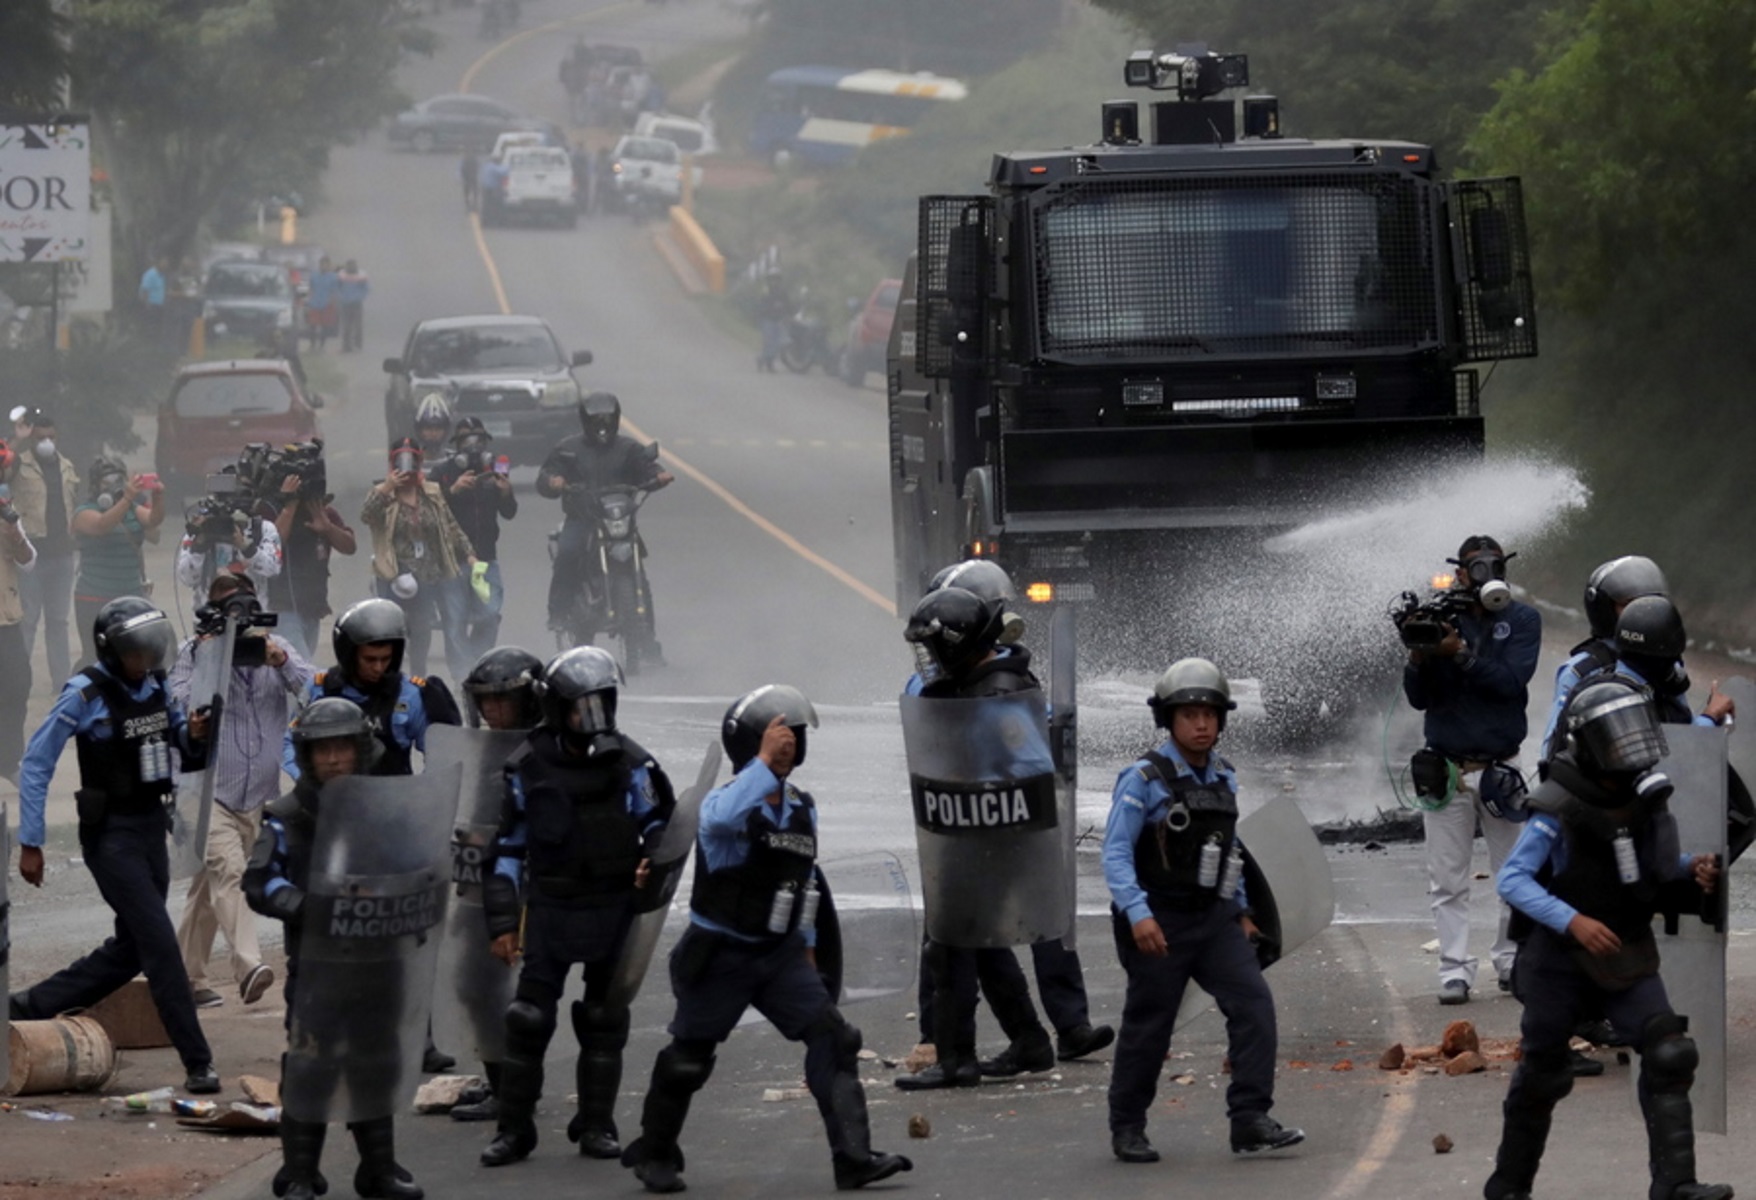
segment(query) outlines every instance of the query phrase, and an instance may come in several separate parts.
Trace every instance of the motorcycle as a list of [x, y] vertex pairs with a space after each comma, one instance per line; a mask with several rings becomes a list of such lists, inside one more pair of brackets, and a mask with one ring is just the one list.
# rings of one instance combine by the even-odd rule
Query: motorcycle
[[826, 373], [835, 374], [839, 366], [839, 355], [830, 349], [828, 325], [809, 308], [806, 297], [802, 293], [800, 305], [786, 321], [784, 341], [780, 349], [780, 358], [787, 368], [794, 373], [806, 373], [814, 366], [820, 366]]
[[[583, 582], [566, 613], [563, 629], [556, 631], [558, 650], [593, 644], [600, 632], [619, 641], [619, 659], [627, 676], [636, 675], [644, 662], [662, 662], [662, 649], [656, 638], [649, 582], [644, 568], [645, 548], [637, 528], [636, 515], [652, 489], [624, 483], [599, 487], [569, 486], [569, 494], [589, 498], [592, 524]], [[559, 556], [560, 528], [548, 536], [551, 563]], [[656, 444], [648, 449], [656, 457]]]

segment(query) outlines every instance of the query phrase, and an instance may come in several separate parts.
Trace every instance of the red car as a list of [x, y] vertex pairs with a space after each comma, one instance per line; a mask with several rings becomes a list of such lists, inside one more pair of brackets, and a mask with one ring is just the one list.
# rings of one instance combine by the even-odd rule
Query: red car
[[205, 491], [206, 477], [237, 461], [243, 446], [253, 442], [278, 446], [318, 437], [315, 410], [322, 407], [321, 395], [306, 394], [288, 362], [277, 359], [245, 359], [190, 364], [180, 369], [158, 413], [158, 435], [155, 459], [157, 471], [172, 495], [199, 495]]
[[884, 371], [887, 345], [903, 282], [898, 279], [885, 279], [878, 283], [864, 304], [850, 320], [840, 366], [841, 377], [851, 386], [862, 387], [867, 371]]

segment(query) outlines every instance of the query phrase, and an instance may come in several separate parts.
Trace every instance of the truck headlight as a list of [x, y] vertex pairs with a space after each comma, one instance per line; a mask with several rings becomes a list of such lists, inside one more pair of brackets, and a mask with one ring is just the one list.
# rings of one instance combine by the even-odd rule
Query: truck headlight
[[560, 380], [541, 385], [537, 400], [541, 407], [548, 408], [570, 407], [578, 403], [579, 397], [579, 386], [571, 380]]

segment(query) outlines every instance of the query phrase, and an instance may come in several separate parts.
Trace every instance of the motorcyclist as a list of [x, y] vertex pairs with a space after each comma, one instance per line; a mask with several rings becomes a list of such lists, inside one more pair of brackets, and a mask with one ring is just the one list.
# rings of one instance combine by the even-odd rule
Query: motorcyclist
[[452, 433], [452, 412], [446, 399], [440, 393], [432, 393], [422, 398], [416, 410], [414, 434], [426, 462], [441, 463], [449, 457], [449, 443]]
[[[672, 483], [675, 477], [647, 455], [645, 445], [619, 433], [621, 407], [617, 397], [605, 391], [587, 394], [577, 405], [583, 432], [565, 439], [553, 449], [538, 470], [536, 485], [539, 496], [561, 499], [565, 520], [558, 538], [548, 601], [549, 628], [566, 632], [570, 605], [583, 586], [596, 526], [592, 495], [595, 489], [617, 485], [655, 490]], [[656, 658], [656, 641], [651, 649]]]

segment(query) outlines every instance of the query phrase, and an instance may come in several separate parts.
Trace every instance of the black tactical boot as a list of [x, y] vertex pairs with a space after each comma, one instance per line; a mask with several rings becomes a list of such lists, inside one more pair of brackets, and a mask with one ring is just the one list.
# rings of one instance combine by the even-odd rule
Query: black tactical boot
[[975, 1087], [980, 1084], [981, 1072], [973, 1047], [952, 1047], [942, 1044], [937, 1047], [938, 1061], [913, 1074], [895, 1077], [894, 1085], [901, 1090], [933, 1090], [956, 1087]]
[[857, 1071], [858, 1031], [845, 1026], [853, 1034], [844, 1058], [830, 1086], [829, 1115], [833, 1122], [829, 1130], [835, 1183], [838, 1190], [854, 1190], [912, 1169], [912, 1161], [904, 1156], [875, 1151], [871, 1148], [870, 1125], [864, 1088]]
[[283, 1165], [276, 1173], [271, 1185], [274, 1196], [290, 1200], [313, 1200], [327, 1191], [327, 1183], [318, 1170], [327, 1129], [326, 1124], [297, 1121], [282, 1114], [279, 1130], [283, 1153]]
[[452, 1119], [466, 1122], [485, 1121], [497, 1121], [499, 1116], [498, 1091], [500, 1064], [484, 1062], [485, 1086], [467, 1089], [460, 1097], [460, 1102], [449, 1111]]
[[1572, 1090], [1573, 1078], [1566, 1051], [1535, 1055], [1527, 1054], [1515, 1073], [1512, 1088], [1503, 1104], [1503, 1131], [1496, 1155], [1496, 1165], [1482, 1192], [1487, 1200], [1528, 1200], [1550, 1131], [1554, 1106]]
[[683, 1180], [684, 1158], [678, 1142], [694, 1095], [710, 1078], [716, 1059], [709, 1044], [674, 1041], [662, 1050], [656, 1058], [642, 1114], [642, 1133], [621, 1154], [622, 1165], [631, 1168], [648, 1191], [658, 1193], [680, 1192], [686, 1188]]
[[1009, 1078], [1025, 1072], [1043, 1072], [1055, 1067], [1056, 1053], [1046, 1031], [1040, 1028], [1015, 1041], [993, 1058], [979, 1062], [979, 1071], [982, 1076]]
[[620, 1158], [621, 1150], [614, 1112], [622, 1075], [622, 1054], [628, 1035], [630, 1017], [626, 1009], [609, 1014], [599, 1006], [576, 1001], [572, 1007], [572, 1019], [581, 1050], [575, 1070], [579, 1109], [566, 1130], [569, 1140], [578, 1143], [580, 1155], [604, 1160]]
[[[488, 1167], [503, 1166], [527, 1158], [539, 1142], [533, 1115], [544, 1084], [543, 1055], [548, 1042], [548, 1026], [537, 1009], [516, 1000], [509, 1008], [507, 1057], [499, 1066], [496, 1094], [499, 1107], [496, 1136], [481, 1153], [479, 1162]], [[513, 1013], [519, 1013], [524, 1020], [516, 1019]]]
[[1283, 1127], [1264, 1112], [1233, 1121], [1230, 1136], [1231, 1150], [1236, 1154], [1251, 1154], [1288, 1148], [1303, 1141], [1305, 1137], [1303, 1130]]
[[1128, 1128], [1115, 1131], [1112, 1136], [1112, 1151], [1115, 1157], [1125, 1163], [1138, 1164], [1155, 1163], [1160, 1161], [1160, 1154], [1150, 1143], [1141, 1128]]
[[354, 1179], [356, 1194], [369, 1200], [423, 1200], [424, 1191], [414, 1180], [412, 1174], [395, 1161], [393, 1117], [387, 1117], [350, 1125], [361, 1160]]
[[1108, 1047], [1114, 1040], [1115, 1034], [1112, 1026], [1106, 1025], [1094, 1027], [1086, 1024], [1058, 1033], [1056, 1041], [1056, 1057], [1062, 1061], [1076, 1060]]
[[1679, 1092], [1648, 1092], [1642, 1095], [1642, 1106], [1648, 1130], [1651, 1173], [1649, 1200], [1731, 1200], [1733, 1187], [1723, 1184], [1704, 1184], [1697, 1182], [1692, 1117], [1692, 1103], [1687, 1091]]

